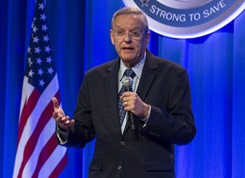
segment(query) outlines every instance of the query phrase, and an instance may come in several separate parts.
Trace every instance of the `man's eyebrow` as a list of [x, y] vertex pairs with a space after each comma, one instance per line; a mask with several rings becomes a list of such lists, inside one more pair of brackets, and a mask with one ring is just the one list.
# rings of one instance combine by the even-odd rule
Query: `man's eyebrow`
[[[132, 30], [141, 30], [142, 28], [137, 26], [135, 27], [130, 28], [130, 32]], [[117, 26], [115, 26], [115, 28], [124, 30], [123, 27]]]

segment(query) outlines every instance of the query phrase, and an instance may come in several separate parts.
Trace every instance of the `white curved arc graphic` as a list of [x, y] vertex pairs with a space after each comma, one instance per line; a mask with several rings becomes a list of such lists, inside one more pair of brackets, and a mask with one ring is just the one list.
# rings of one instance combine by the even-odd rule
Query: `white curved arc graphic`
[[[153, 31], [162, 35], [174, 38], [179, 38], [183, 39], [194, 38], [206, 35], [214, 32], [218, 30], [226, 25], [237, 17], [245, 8], [245, 1], [243, 0], [237, 0], [231, 7], [216, 18], [213, 19], [205, 23], [199, 25], [188, 27], [179, 27], [167, 25], [163, 23], [160, 23], [154, 19], [148, 16], [147, 17], [149, 24], [149, 28]], [[174, 3], [181, 3], [184, 1], [191, 3], [191, 1], [197, 1], [201, 2], [205, 4], [212, 1], [216, 1], [214, 0], [176, 0], [157, 0], [158, 2], [163, 4], [167, 6], [174, 6]], [[134, 7], [141, 8], [137, 6], [133, 0], [123, 0], [124, 4], [128, 6]], [[217, 0], [217, 3], [221, 1]], [[183, 6], [180, 8], [184, 8]]]
[[181, 9], [189, 9], [199, 7], [208, 3], [212, 1], [213, 0], [156, 0], [160, 3], [169, 7]]

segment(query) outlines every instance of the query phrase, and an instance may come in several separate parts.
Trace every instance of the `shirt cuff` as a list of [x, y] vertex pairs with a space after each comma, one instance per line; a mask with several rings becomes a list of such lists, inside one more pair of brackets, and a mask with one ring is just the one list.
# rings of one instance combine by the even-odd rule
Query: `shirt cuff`
[[70, 131], [65, 132], [60, 129], [58, 125], [57, 126], [56, 130], [57, 128], [57, 137], [59, 141], [60, 145], [65, 145], [63, 144], [67, 143], [69, 132]]
[[151, 110], [151, 106], [149, 104], [149, 109], [148, 114], [145, 118], [141, 119], [144, 123], [143, 127], [145, 127], [147, 124], [150, 116]]

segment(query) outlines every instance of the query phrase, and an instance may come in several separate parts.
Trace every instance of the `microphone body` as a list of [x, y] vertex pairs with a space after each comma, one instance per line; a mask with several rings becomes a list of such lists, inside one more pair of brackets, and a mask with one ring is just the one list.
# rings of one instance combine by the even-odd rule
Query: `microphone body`
[[[122, 83], [124, 87], [124, 91], [130, 91], [132, 92], [133, 79], [130, 77], [125, 77], [125, 78]], [[136, 130], [134, 119], [133, 113], [129, 111], [127, 112], [128, 114], [128, 119], [131, 123], [130, 124], [131, 130], [134, 131]]]

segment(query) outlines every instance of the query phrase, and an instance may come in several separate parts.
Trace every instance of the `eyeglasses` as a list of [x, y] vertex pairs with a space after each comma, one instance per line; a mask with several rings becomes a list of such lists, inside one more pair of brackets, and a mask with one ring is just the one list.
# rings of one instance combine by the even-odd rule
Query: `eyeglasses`
[[134, 30], [132, 31], [127, 32], [123, 30], [116, 30], [114, 33], [115, 37], [119, 39], [123, 39], [127, 33], [132, 39], [140, 39], [143, 33], [139, 31]]

